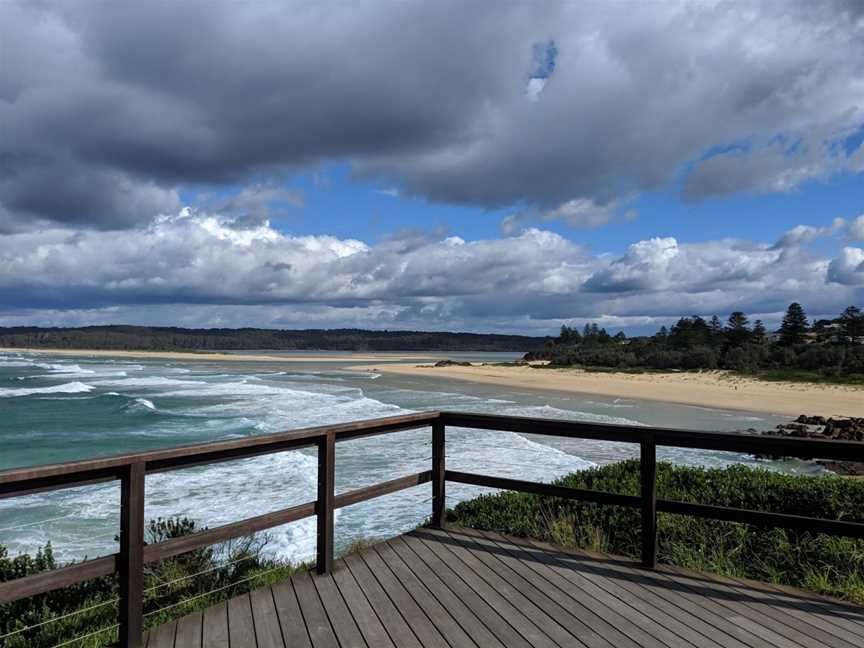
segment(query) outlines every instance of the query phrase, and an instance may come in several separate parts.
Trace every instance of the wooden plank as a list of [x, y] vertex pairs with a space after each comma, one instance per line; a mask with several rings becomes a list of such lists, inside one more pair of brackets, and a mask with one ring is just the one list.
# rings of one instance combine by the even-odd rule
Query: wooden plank
[[751, 454], [765, 454], [794, 457], [864, 461], [864, 446], [861, 442], [765, 436], [738, 432], [716, 432], [655, 427], [649, 427], [557, 420], [540, 418], [507, 416], [458, 412], [440, 412], [441, 418], [446, 425], [583, 439], [591, 439], [639, 443], [645, 431], [650, 431], [657, 446], [715, 450]]
[[523, 648], [530, 648], [530, 644], [511, 627], [507, 622], [460, 579], [449, 577], [453, 572], [432, 570], [401, 538], [390, 540], [387, 545], [396, 555], [400, 556], [406, 565], [459, 624], [478, 646], [495, 645]]
[[707, 578], [712, 578], [716, 582], [725, 584], [738, 594], [740, 601], [763, 616], [777, 621], [816, 641], [820, 645], [829, 646], [833, 648], [859, 648], [861, 644], [856, 636], [851, 642], [825, 631], [824, 625], [811, 618], [804, 620], [789, 614], [780, 606], [772, 605], [770, 601], [766, 602], [757, 592], [748, 590], [740, 587], [733, 581], [717, 578], [711, 574], [707, 574]]
[[177, 623], [176, 620], [153, 628], [150, 630], [148, 648], [174, 648]]
[[432, 525], [439, 528], [443, 527], [445, 520], [446, 501], [445, 428], [444, 422], [440, 419], [433, 422], [432, 429], [432, 478], [433, 482], [432, 495]]
[[148, 473], [179, 469], [201, 464], [228, 461], [314, 445], [318, 437], [331, 433], [340, 441], [430, 426], [439, 417], [439, 413], [432, 411], [314, 427], [216, 442], [194, 444], [144, 452], [120, 454], [106, 457], [0, 471], [0, 498], [16, 495], [40, 481], [47, 487], [53, 489], [66, 487], [83, 479], [116, 479], [120, 469], [132, 463], [145, 463]]
[[610, 625], [643, 646], [667, 646], [671, 648], [688, 648], [684, 642], [647, 618], [617, 601], [612, 597], [595, 587], [584, 588], [577, 586], [552, 567], [536, 556], [496, 534], [481, 532], [483, 536], [511, 555], [522, 565], [530, 569], [589, 609], [597, 609], [600, 616]]
[[269, 586], [253, 590], [250, 594], [250, 598], [256, 638], [257, 642], [257, 648], [281, 648], [285, 647], [271, 589]]
[[425, 471], [409, 475], [373, 485], [339, 494], [334, 497], [334, 508], [340, 508], [358, 503], [384, 495], [389, 494], [430, 482], [432, 478], [432, 471]]
[[687, 601], [694, 613], [700, 611], [715, 616], [720, 616], [743, 631], [758, 638], [761, 642], [756, 645], [760, 648], [764, 646], [773, 646], [777, 648], [786, 648], [799, 645], [793, 643], [787, 638], [766, 627], [757, 621], [738, 615], [733, 611], [719, 604], [712, 596], [710, 591], [697, 587], [692, 588], [683, 583], [680, 578], [666, 572], [669, 566], [662, 566], [655, 572], [656, 576], [667, 579], [669, 588], [674, 588], [675, 592]]
[[228, 600], [228, 617], [229, 643], [232, 648], [256, 648], [255, 630], [249, 594], [245, 594]]
[[[384, 545], [376, 545], [373, 549], [377, 552], [386, 568], [396, 577], [445, 638], [452, 648], [474, 648], [476, 644], [470, 637], [467, 630], [462, 628], [452, 614], [456, 613], [452, 605], [445, 607], [438, 600], [397, 556], [390, 546]], [[489, 642], [489, 646], [502, 646], [488, 631], [484, 636]], [[479, 629], [473, 628], [475, 635], [479, 633]], [[473, 623], [477, 623], [476, 618]]]
[[[717, 644], [686, 632], [686, 628], [666, 617], [658, 610], [642, 604], [638, 599], [618, 591], [613, 594], [582, 574], [557, 562], [553, 557], [531, 545], [528, 541], [498, 535], [496, 541], [501, 545], [510, 545], [523, 553], [523, 559], [531, 563], [544, 565], [591, 596], [654, 637], [655, 643], [673, 648], [692, 648], [697, 641], [700, 648], [717, 648]], [[668, 626], [676, 627], [674, 632]]]
[[[410, 550], [460, 598], [505, 645], [510, 646], [522, 645], [537, 648], [556, 648], [557, 644], [517, 608], [480, 578], [469, 568], [453, 568], [454, 560], [444, 549], [444, 560], [418, 537], [404, 536], [393, 542], [397, 547], [400, 542]], [[584, 645], [571, 638], [570, 642], [574, 645]]]
[[602, 571], [592, 569], [586, 563], [574, 560], [550, 545], [533, 541], [519, 544], [535, 547], [566, 569], [559, 572], [578, 585], [584, 579], [593, 583], [631, 607], [649, 617], [696, 648], [748, 648], [736, 639], [726, 638], [719, 634], [716, 629], [661, 598], [651, 596], [649, 592], [637, 587], [627, 587], [618, 574], [605, 575]]
[[328, 434], [318, 442], [317, 493], [317, 500], [316, 505], [317, 523], [316, 568], [317, 574], [326, 574], [331, 570], [334, 557], [333, 543], [334, 539], [334, 500], [335, 478], [335, 435]]
[[347, 606], [333, 580], [331, 574], [314, 576], [312, 580], [317, 590], [338, 640], [341, 648], [367, 648], [367, 645]]
[[[704, 574], [695, 575], [666, 564], [663, 569], [671, 578], [689, 588], [704, 600], [710, 600], [711, 605], [728, 611], [729, 619], [755, 633], [766, 633], [766, 639], [780, 648], [799, 647], [814, 648], [823, 648], [824, 644], [818, 642], [783, 623], [779, 623], [769, 616], [763, 615], [742, 603], [741, 595]], [[775, 642], [774, 637], [779, 636], [783, 638], [779, 643]]]
[[[502, 579], [534, 601], [558, 623], [585, 644], [594, 648], [639, 648], [639, 645], [606, 621], [597, 611], [600, 607], [593, 605], [590, 601], [586, 603], [575, 600], [569, 595], [557, 588], [493, 543], [478, 535], [467, 535], [464, 529], [447, 529], [450, 539], [459, 544], [487, 566]], [[438, 534], [428, 529], [414, 532], [425, 537], [427, 533]]]
[[641, 507], [641, 498], [637, 496], [619, 494], [587, 489], [578, 489], [529, 481], [448, 470], [445, 474], [448, 481], [487, 487], [516, 491], [561, 498], [595, 502], [597, 503], [633, 507]]
[[290, 581], [283, 581], [273, 585], [272, 590], [275, 606], [282, 631], [285, 644], [287, 648], [311, 648], [311, 642], [296, 596], [294, 589]]
[[782, 607], [789, 614], [803, 618], [810, 618], [824, 625], [827, 630], [850, 641], [856, 636], [858, 642], [864, 644], [864, 608], [852, 605], [846, 602], [776, 584], [762, 583], [740, 578], [731, 578], [736, 582], [753, 593], [758, 592]]
[[202, 634], [203, 612], [198, 611], [181, 618], [177, 623], [177, 628], [175, 640], [175, 648], [202, 648]]
[[295, 576], [291, 579], [312, 644], [314, 648], [339, 648], [339, 644], [322, 603], [309, 573], [305, 572]]
[[153, 544], [147, 545], [144, 549], [144, 562], [148, 563], [161, 560], [214, 544], [240, 537], [251, 535], [260, 531], [279, 526], [314, 515], [315, 511], [315, 502], [309, 502], [236, 522], [196, 532], [192, 534]]
[[[143, 550], [144, 563], [151, 563], [235, 538], [241, 537], [315, 515], [315, 502], [310, 502], [266, 514], [157, 543], [146, 545]], [[120, 553], [101, 558], [90, 560], [18, 579], [0, 583], [0, 604], [14, 601], [69, 586], [83, 581], [108, 575], [114, 573], [120, 560]]]
[[[342, 562], [364, 594], [366, 599], [395, 645], [401, 648], [421, 648], [420, 642], [404, 618], [360, 557], [356, 555], [350, 555], [343, 558]], [[427, 627], [419, 629], [418, 625], [413, 626], [421, 634], [425, 632], [430, 633], [436, 632], [424, 615]], [[441, 645], [445, 645], [444, 639], [438, 635]], [[426, 646], [438, 646], [434, 643], [427, 643]], [[337, 583], [340, 570], [336, 569]], [[374, 645], [367, 636], [367, 642]], [[409, 612], [402, 608], [405, 613], [410, 616]]]
[[[541, 601], [537, 598], [527, 598], [531, 593], [516, 588], [458, 542], [450, 536], [446, 538], [432, 538], [418, 530], [408, 536], [412, 541], [421, 542], [443, 562], [462, 575], [466, 582], [497, 609], [506, 611], [506, 618], [512, 618], [520, 624], [519, 617], [524, 615], [528, 620], [556, 645], [563, 646], [577, 645], [582, 646], [609, 646], [608, 642], [594, 635], [599, 641], [582, 642], [577, 635], [570, 633], [552, 614], [552, 608], [557, 607], [553, 601], [544, 612], [538, 605]], [[518, 630], [535, 646], [537, 640], [532, 636], [533, 630], [530, 626]], [[518, 615], [511, 613], [511, 608], [519, 611]]]
[[657, 499], [657, 510], [662, 512], [769, 527], [783, 528], [846, 537], [864, 538], [864, 524], [860, 523], [762, 511], [659, 499]]
[[388, 568], [378, 554], [373, 549], [369, 549], [356, 556], [350, 556], [346, 559], [352, 567], [352, 572], [357, 574], [352, 559], [362, 559], [364, 567], [371, 573], [392, 601], [420, 642], [426, 648], [449, 648], [448, 643], [443, 636], [438, 626], [427, 616], [404, 586]]
[[223, 601], [213, 606], [206, 609], [203, 616], [202, 641], [203, 646], [207, 648], [229, 648], [228, 611], [227, 602]]
[[454, 559], [460, 563], [453, 566], [462, 573], [472, 572], [491, 587], [494, 591], [519, 610], [559, 646], [584, 645], [590, 648], [608, 648], [611, 644], [575, 619], [575, 624], [566, 617], [571, 615], [533, 586], [513, 572], [506, 574], [507, 569], [493, 556], [485, 556], [487, 561], [471, 552], [468, 546], [455, 536], [451, 535], [446, 538], [431, 538], [421, 529], [411, 535], [422, 541], [445, 562], [450, 562]]
[[570, 559], [582, 561], [582, 568], [615, 577], [615, 582], [659, 607], [663, 606], [662, 600], [674, 606], [668, 612], [689, 623], [705, 636], [725, 635], [720, 643], [726, 646], [759, 648], [765, 644], [764, 640], [729, 621], [715, 610], [695, 605], [693, 600], [687, 597], [687, 590], [663, 575], [634, 568], [632, 563], [583, 550], [569, 549], [558, 549]]
[[337, 587], [361, 633], [367, 644], [371, 648], [394, 648], [394, 645], [372, 606], [344, 561], [338, 561], [334, 567], [332, 574]]
[[72, 585], [84, 581], [109, 575], [115, 572], [119, 554], [113, 554], [101, 558], [88, 560], [71, 565], [21, 578], [0, 583], [0, 604], [8, 603]]
[[141, 462], [130, 464], [121, 476], [120, 513], [120, 549], [117, 564], [119, 579], [119, 644], [121, 648], [140, 648], [143, 634], [143, 566], [145, 483], [145, 466]]
[[641, 520], [641, 547], [642, 563], [645, 568], [653, 569], [656, 565], [657, 541], [657, 502], [656, 465], [656, 447], [651, 432], [646, 432], [640, 444]]

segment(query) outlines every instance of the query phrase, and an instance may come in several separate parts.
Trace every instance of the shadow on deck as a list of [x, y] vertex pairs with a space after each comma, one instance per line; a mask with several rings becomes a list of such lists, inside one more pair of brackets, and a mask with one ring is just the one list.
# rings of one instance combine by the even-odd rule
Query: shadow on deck
[[647, 571], [627, 560], [557, 548], [549, 545], [464, 529], [433, 530], [424, 528], [336, 561], [331, 574], [321, 576], [305, 573], [151, 630], [146, 648], [381, 648], [396, 647], [429, 648], [566, 648], [663, 648], [860, 648], [864, 643], [864, 609], [794, 590], [665, 567]]

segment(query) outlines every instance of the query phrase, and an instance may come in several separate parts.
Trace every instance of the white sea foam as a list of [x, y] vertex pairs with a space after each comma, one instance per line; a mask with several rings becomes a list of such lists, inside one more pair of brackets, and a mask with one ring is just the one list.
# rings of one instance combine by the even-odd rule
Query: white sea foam
[[641, 422], [628, 418], [575, 410], [565, 410], [547, 404], [542, 406], [516, 406], [504, 408], [501, 413], [506, 415], [547, 418], [580, 421], [584, 421], [622, 425], [645, 426]]
[[[252, 376], [191, 372], [178, 380], [174, 367], [146, 366], [146, 375], [103, 377], [77, 383], [84, 392], [103, 385], [129, 400], [123, 411], [141, 412], [132, 427], [104, 442], [122, 445], [124, 438], [151, 439], [152, 447], [226, 438], [405, 413], [415, 408], [460, 406], [533, 416], [588, 417], [593, 415], [549, 408], [521, 408], [505, 401], [464, 394], [395, 390], [370, 394], [349, 384], [371, 388], [367, 374], [305, 374], [299, 379], [293, 375], [259, 374]], [[147, 480], [147, 518], [185, 516], [211, 527], [315, 499], [316, 463], [314, 452], [298, 451], [149, 476]], [[5, 520], [31, 520], [65, 516], [58, 522], [0, 534], [0, 541], [17, 551], [30, 551], [52, 539], [57, 556], [62, 560], [113, 553], [118, 514], [116, 494], [87, 487], [0, 501], [0, 513]], [[448, 463], [456, 469], [543, 481], [592, 465], [578, 456], [512, 433], [455, 429], [448, 436]], [[429, 429], [340, 443], [337, 450], [337, 492], [348, 490], [424, 470], [430, 466]], [[383, 537], [414, 527], [430, 514], [428, 484], [339, 510], [340, 540], [358, 536]], [[310, 519], [270, 531], [272, 551], [291, 560], [306, 560], [314, 556], [315, 522]], [[458, 500], [472, 497], [484, 489], [454, 484], [447, 493]], [[614, 417], [594, 416], [610, 423]]]
[[135, 398], [124, 406], [125, 411], [129, 413], [148, 413], [156, 410], [156, 407], [152, 401], [145, 398]]
[[123, 388], [128, 387], [155, 388], [166, 387], [206, 385], [204, 381], [186, 380], [182, 380], [160, 376], [142, 376], [140, 377], [126, 377], [118, 379], [112, 379], [92, 381], [93, 385], [109, 385]]
[[33, 388], [11, 389], [0, 388], [0, 398], [19, 397], [40, 394], [53, 394], [62, 393], [69, 394], [84, 393], [92, 391], [95, 387], [76, 381], [47, 387]]

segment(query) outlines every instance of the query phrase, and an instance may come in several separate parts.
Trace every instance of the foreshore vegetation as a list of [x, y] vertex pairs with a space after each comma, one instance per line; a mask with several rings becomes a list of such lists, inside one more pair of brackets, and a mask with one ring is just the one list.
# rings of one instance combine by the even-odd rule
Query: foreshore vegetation
[[818, 320], [811, 325], [802, 306], [794, 302], [789, 307], [778, 330], [770, 333], [759, 319], [752, 323], [744, 312], [732, 312], [724, 325], [717, 316], [707, 319], [700, 316], [684, 317], [670, 328], [663, 327], [653, 336], [628, 338], [623, 332], [611, 335], [595, 324], [587, 324], [582, 331], [562, 325], [559, 337], [547, 343], [541, 351], [528, 353], [525, 360], [547, 360], [552, 367], [573, 366], [597, 370], [705, 370], [726, 369], [775, 380], [800, 380], [851, 383], [864, 383], [864, 314], [857, 306], [849, 306], [838, 318]]
[[[221, 546], [195, 550], [145, 568], [144, 609], [146, 627], [152, 627], [289, 576], [308, 565], [293, 565], [269, 556], [267, 550], [268, 536], [238, 539]], [[99, 648], [116, 644], [118, 582], [116, 576], [100, 578], [0, 606], [0, 648], [50, 648], [80, 637], [67, 645], [75, 648]], [[0, 545], [0, 582], [21, 578], [60, 567], [49, 543], [34, 555], [22, 554], [13, 557]], [[146, 530], [146, 542], [153, 543], [190, 534], [197, 530], [194, 521], [184, 518], [150, 520]]]

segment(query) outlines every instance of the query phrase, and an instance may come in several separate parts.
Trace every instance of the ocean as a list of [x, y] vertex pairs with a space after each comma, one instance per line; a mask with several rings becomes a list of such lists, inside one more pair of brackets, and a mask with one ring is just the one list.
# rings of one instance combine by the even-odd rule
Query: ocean
[[[0, 352], [0, 470], [269, 433], [313, 426], [437, 409], [708, 430], [768, 429], [789, 418], [758, 413], [737, 412], [628, 399], [536, 392], [434, 378], [397, 376], [380, 372], [351, 370], [351, 362], [267, 362], [112, 358]], [[209, 528], [315, 499], [316, 451], [310, 449], [148, 476], [145, 515], [150, 519], [186, 516]], [[95, 557], [117, 551], [119, 485], [112, 483], [0, 500], [0, 543], [12, 554], [35, 551], [50, 541], [60, 561]], [[544, 482], [576, 470], [638, 456], [637, 445], [564, 439], [456, 428], [447, 430], [448, 468]], [[430, 432], [420, 430], [337, 443], [336, 493], [430, 468]], [[356, 539], [389, 537], [418, 526], [431, 512], [429, 484], [336, 511], [336, 550]], [[296, 562], [315, 556], [315, 521], [308, 519], [268, 531], [267, 552]], [[735, 462], [757, 464], [752, 457], [733, 453], [660, 448], [658, 458], [690, 465], [720, 466]], [[452, 483], [448, 487], [448, 506], [486, 490]], [[521, 354], [451, 354], [447, 357], [490, 362], [513, 360]], [[786, 471], [814, 470], [801, 463], [757, 462], [764, 467]]]

